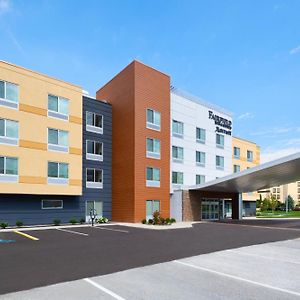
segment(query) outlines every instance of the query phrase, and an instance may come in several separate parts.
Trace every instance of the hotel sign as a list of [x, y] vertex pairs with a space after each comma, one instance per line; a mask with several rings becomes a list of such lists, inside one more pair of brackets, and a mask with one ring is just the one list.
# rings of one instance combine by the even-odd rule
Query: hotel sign
[[216, 128], [215, 132], [220, 133], [226, 134], [227, 135], [231, 135], [232, 125], [232, 121], [226, 119], [214, 114], [212, 111], [209, 111], [209, 119], [210, 119], [214, 120], [216, 127]]

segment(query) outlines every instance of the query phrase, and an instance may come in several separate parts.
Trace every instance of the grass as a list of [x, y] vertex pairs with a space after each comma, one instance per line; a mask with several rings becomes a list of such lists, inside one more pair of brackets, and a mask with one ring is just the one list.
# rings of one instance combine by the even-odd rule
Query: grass
[[268, 211], [264, 212], [257, 212], [257, 218], [294, 218], [299, 217], [300, 219], [300, 211], [291, 211], [287, 212], [283, 211], [275, 211], [273, 212]]

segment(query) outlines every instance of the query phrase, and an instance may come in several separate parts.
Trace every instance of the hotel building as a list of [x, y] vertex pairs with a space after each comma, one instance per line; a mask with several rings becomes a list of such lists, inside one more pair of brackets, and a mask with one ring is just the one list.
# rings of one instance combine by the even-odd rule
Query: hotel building
[[[215, 199], [207, 198], [197, 199], [197, 208], [187, 207], [183, 191], [214, 180], [259, 163], [259, 149], [255, 144], [232, 137], [232, 114], [226, 110], [185, 92], [170, 87], [170, 76], [134, 60], [123, 70], [97, 91], [96, 98], [83, 94], [82, 88], [5, 62], [0, 62], [0, 218], [13, 226], [18, 219], [27, 224], [52, 223], [54, 219], [60, 219], [63, 224], [73, 218], [90, 221], [90, 211], [95, 209], [98, 216], [104, 216], [115, 221], [138, 222], [146, 218], [151, 218], [154, 211], [159, 210], [163, 217], [174, 217], [179, 220], [223, 219], [226, 208], [230, 203], [229, 199]], [[252, 151], [252, 163], [243, 155]], [[232, 153], [240, 148], [240, 157]], [[238, 217], [237, 209], [234, 208], [233, 218]]]

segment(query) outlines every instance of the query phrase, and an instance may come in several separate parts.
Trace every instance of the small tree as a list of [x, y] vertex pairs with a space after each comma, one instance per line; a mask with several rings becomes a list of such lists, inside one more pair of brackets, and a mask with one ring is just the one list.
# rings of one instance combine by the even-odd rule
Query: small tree
[[293, 210], [295, 206], [295, 202], [293, 198], [291, 197], [293, 196], [288, 195], [287, 199], [286, 199], [288, 207], [288, 211], [291, 210]]
[[274, 212], [278, 204], [278, 201], [275, 196], [271, 194], [270, 198], [269, 199], [269, 207], [271, 208], [272, 212]]
[[265, 197], [261, 203], [261, 206], [260, 207], [261, 211], [265, 211], [269, 209], [270, 203], [268, 202], [270, 202], [268, 197], [266, 197], [266, 199]]

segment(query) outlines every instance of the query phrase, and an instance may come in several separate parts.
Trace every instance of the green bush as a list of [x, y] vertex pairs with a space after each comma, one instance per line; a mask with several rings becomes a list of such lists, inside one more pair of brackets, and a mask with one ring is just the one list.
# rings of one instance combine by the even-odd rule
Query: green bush
[[53, 223], [55, 226], [59, 226], [61, 222], [61, 220], [59, 219], [55, 219], [54, 218]]
[[175, 218], [172, 218], [170, 219], [171, 223], [176, 223], [176, 222]]
[[149, 219], [148, 222], [148, 224], [152, 225], [154, 223], [153, 219]]
[[140, 222], [143, 224], [146, 224], [147, 223], [146, 219], [144, 219]]
[[108, 221], [109, 220], [105, 217], [101, 217], [96, 221], [101, 224], [102, 223], [107, 223]]
[[19, 220], [17, 221], [16, 222], [16, 226], [19, 227], [23, 226], [23, 222]]
[[85, 218], [81, 218], [79, 222], [81, 223], [79, 224], [84, 224], [85, 222]]
[[166, 224], [171, 224], [171, 219], [170, 218], [166, 218], [165, 221]]
[[166, 223], [165, 220], [165, 218], [161, 217], [160, 218], [160, 224], [162, 225]]
[[78, 222], [77, 221], [76, 219], [70, 219], [69, 223], [72, 223], [70, 224], [74, 225]]
[[1, 224], [0, 222], [0, 226], [2, 229], [6, 229], [4, 228], [8, 227], [8, 223], [4, 222], [2, 222]]

